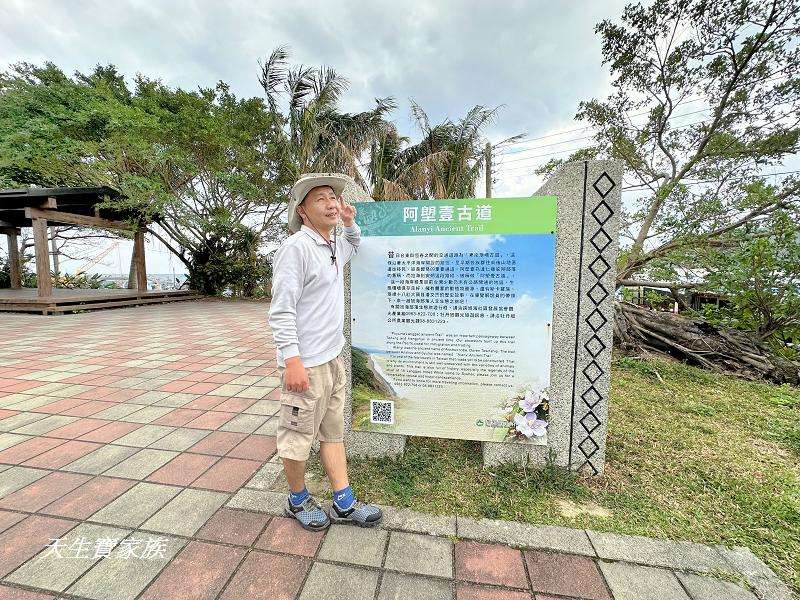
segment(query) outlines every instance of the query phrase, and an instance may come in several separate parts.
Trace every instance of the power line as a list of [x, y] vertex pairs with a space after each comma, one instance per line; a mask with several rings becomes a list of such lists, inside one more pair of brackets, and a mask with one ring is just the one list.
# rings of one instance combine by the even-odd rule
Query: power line
[[[576, 151], [588, 148], [586, 145], [581, 147], [573, 148], [568, 149], [512, 159], [502, 160], [496, 167], [496, 172], [509, 172], [524, 169], [533, 168], [525, 165], [521, 165], [517, 167], [508, 167], [504, 168], [508, 163], [526, 161], [537, 158], [553, 156]], [[672, 128], [671, 131], [678, 130], [700, 124], [704, 124], [708, 120], [701, 120], [690, 123], [686, 123]], [[791, 100], [774, 105], [775, 107], [793, 103], [794, 101]], [[687, 115], [692, 113], [684, 113]], [[594, 136], [586, 136], [588, 138]]]
[[[516, 154], [533, 151], [542, 148], [556, 146], [570, 142], [593, 138], [595, 135], [587, 135], [549, 144], [542, 145], [524, 149], [507, 151], [505, 152], [498, 152], [497, 155], [502, 156]], [[696, 111], [694, 111], [677, 115], [673, 115], [669, 118], [678, 118], [693, 115], [711, 110], [710, 107]], [[525, 157], [513, 159], [517, 161], [525, 158]], [[512, 162], [511, 160], [506, 162]]]
[[[579, 131], [584, 131], [588, 129], [596, 129], [596, 126], [586, 125], [586, 126], [551, 134], [504, 144], [506, 146], [524, 145], [539, 140], [555, 137], [569, 133], [573, 133]], [[772, 73], [761, 79], [758, 79], [751, 82], [747, 82], [746, 85], [752, 85], [757, 83], [766, 82], [779, 79], [786, 77], [785, 75], [776, 75], [782, 71], [780, 70]], [[704, 96], [682, 102], [680, 104], [687, 104], [708, 99], [708, 96]], [[637, 113], [628, 114], [628, 118], [649, 114], [652, 110], [648, 110]], [[740, 86], [735, 86], [731, 89], [735, 89]], [[745, 85], [744, 83], [739, 85]]]
[[[731, 182], [735, 182], [753, 178], [764, 178], [791, 174], [800, 173], [800, 169], [796, 170], [773, 173], [762, 173], [735, 178], [727, 180]], [[710, 180], [698, 180], [696, 181], [688, 180], [682, 184], [687, 186], [711, 183], [718, 183], [719, 179], [712, 179]], [[628, 191], [640, 189], [649, 189], [649, 186], [640, 183], [639, 185], [623, 187], [621, 191]]]

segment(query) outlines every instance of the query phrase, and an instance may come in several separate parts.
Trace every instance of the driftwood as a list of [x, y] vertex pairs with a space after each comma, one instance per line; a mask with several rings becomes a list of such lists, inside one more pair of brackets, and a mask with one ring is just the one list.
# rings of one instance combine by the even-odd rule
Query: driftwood
[[742, 331], [717, 327], [704, 321], [672, 313], [656, 311], [626, 302], [615, 302], [615, 314], [614, 331], [615, 342], [624, 350], [649, 351], [664, 353], [716, 372], [733, 374], [746, 379], [762, 379], [781, 384], [785, 383], [800, 384], [800, 364], [775, 355], [753, 337]]

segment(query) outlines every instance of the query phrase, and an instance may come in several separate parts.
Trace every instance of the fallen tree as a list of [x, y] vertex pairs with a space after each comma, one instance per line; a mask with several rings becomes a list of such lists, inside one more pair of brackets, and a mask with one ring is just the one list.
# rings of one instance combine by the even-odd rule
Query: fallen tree
[[739, 330], [718, 327], [704, 321], [677, 314], [657, 311], [625, 302], [615, 301], [614, 333], [615, 344], [624, 350], [664, 353], [715, 372], [733, 374], [748, 379], [763, 379], [778, 383], [800, 384], [800, 364], [775, 355], [752, 334]]

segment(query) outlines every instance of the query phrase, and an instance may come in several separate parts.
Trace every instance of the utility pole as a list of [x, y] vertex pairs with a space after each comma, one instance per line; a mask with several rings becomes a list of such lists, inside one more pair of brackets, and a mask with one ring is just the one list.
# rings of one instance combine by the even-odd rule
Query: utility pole
[[491, 188], [492, 180], [492, 164], [491, 143], [487, 141], [485, 149], [486, 180], [486, 198], [491, 198], [492, 196]]

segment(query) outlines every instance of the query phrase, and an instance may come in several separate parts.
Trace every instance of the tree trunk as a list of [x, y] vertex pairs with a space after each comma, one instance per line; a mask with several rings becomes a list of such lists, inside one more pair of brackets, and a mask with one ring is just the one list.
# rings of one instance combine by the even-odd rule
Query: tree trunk
[[671, 313], [656, 311], [625, 302], [615, 302], [615, 315], [614, 332], [615, 342], [622, 348], [628, 350], [647, 350], [666, 354], [719, 373], [729, 373], [748, 379], [763, 379], [778, 383], [800, 384], [800, 364], [774, 355], [752, 335], [740, 330], [719, 328], [706, 322]]

